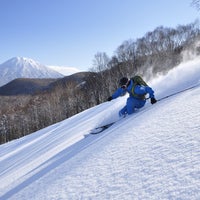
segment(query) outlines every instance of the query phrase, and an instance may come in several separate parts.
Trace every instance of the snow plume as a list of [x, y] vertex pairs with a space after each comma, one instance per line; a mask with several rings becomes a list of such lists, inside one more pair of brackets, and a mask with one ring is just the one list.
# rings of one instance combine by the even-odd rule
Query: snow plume
[[160, 76], [152, 81], [150, 84], [154, 89], [155, 93], [157, 97], [162, 97], [166, 95], [168, 95], [172, 93], [177, 92], [193, 85], [199, 84], [200, 82], [200, 57], [195, 58], [195, 59], [185, 62], [182, 63], [168, 72], [165, 76]]
[[198, 38], [190, 45], [189, 46], [189, 47], [183, 51], [182, 51], [181, 55], [182, 53], [182, 61], [185, 62], [189, 60], [191, 60], [195, 59], [198, 55], [198, 51], [200, 47], [200, 38]]

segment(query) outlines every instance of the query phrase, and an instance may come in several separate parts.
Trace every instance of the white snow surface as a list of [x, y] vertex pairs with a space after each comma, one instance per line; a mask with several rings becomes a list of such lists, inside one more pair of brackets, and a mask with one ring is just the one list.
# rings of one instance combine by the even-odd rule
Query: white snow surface
[[[200, 88], [199, 84], [200, 78], [200, 58], [179, 65], [166, 75], [155, 80], [151, 83], [155, 90], [155, 94], [159, 98], [174, 92], [196, 85], [196, 87], [163, 100], [153, 105], [147, 103], [144, 108], [125, 118], [118, 120], [118, 112], [126, 101], [126, 97], [121, 97], [110, 102], [106, 102], [85, 111], [72, 117], [24, 137], [7, 143], [0, 146], [0, 199], [19, 200], [109, 200], [129, 200], [165, 199], [200, 200]], [[115, 124], [100, 134], [84, 137], [92, 128], [117, 120]]]

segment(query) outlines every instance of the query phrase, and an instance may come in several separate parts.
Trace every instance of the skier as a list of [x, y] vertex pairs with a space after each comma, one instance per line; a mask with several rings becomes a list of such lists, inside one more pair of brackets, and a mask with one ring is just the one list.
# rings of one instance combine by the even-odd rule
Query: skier
[[145, 95], [148, 94], [152, 104], [156, 103], [157, 101], [154, 96], [154, 92], [151, 87], [149, 87], [143, 79], [139, 76], [132, 77], [134, 78], [129, 79], [126, 77], [121, 78], [119, 82], [120, 87], [106, 100], [110, 101], [119, 97], [120, 96], [125, 95], [127, 91], [129, 94], [126, 104], [119, 112], [119, 117], [124, 116], [127, 114], [132, 114], [135, 110], [144, 106], [146, 102], [146, 98]]

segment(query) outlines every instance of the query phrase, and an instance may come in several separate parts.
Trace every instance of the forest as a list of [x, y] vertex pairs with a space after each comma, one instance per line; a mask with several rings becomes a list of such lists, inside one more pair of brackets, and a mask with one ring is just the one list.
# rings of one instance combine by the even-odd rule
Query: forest
[[199, 22], [197, 19], [195, 22], [185, 25], [179, 25], [175, 28], [170, 28], [161, 26], [152, 31], [146, 33], [142, 38], [125, 40], [122, 44], [117, 47], [112, 57], [107, 56], [106, 52], [97, 52], [94, 56], [93, 65], [89, 72], [84, 74], [84, 80], [80, 85], [73, 81], [67, 81], [61, 84], [56, 84], [51, 90], [40, 92], [30, 95], [0, 96], [0, 144], [16, 139], [58, 122], [63, 120], [94, 106], [106, 101], [118, 86], [119, 79], [124, 76], [131, 77], [137, 74], [141, 75], [147, 82], [160, 75], [165, 74], [170, 70], [182, 62], [193, 58], [200, 55], [200, 33]]

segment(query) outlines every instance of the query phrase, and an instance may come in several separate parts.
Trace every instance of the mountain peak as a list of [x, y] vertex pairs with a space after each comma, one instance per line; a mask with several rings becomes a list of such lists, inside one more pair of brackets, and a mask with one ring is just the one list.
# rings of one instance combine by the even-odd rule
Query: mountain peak
[[18, 57], [14, 57], [8, 60], [1, 65], [9, 64], [10, 66], [10, 64], [15, 65], [19, 65], [17, 66], [30, 64], [33, 65], [43, 65], [38, 62], [30, 58], [22, 57], [16, 56]]
[[19, 57], [14, 57], [8, 60], [0, 65], [0, 86], [4, 85], [13, 80], [17, 78], [60, 78], [64, 76], [56, 71], [32, 59], [24, 57], [21, 57], [17, 56]]

